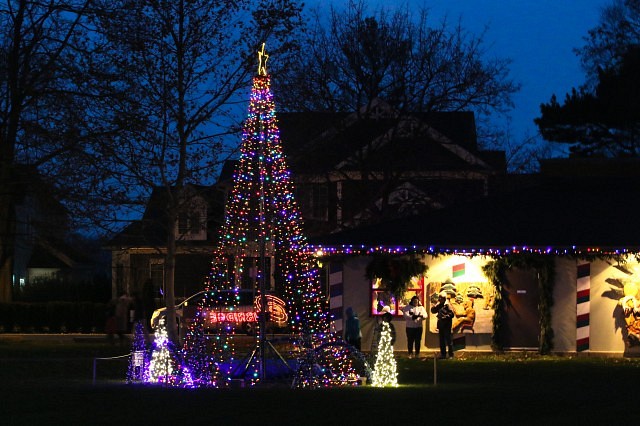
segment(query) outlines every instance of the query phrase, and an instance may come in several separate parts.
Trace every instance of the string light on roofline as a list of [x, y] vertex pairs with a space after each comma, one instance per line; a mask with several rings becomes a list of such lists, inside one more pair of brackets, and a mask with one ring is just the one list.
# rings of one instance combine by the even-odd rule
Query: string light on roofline
[[640, 253], [640, 247], [603, 248], [599, 247], [581, 247], [573, 245], [569, 247], [559, 247], [545, 246], [537, 247], [527, 246], [493, 247], [451, 247], [421, 246], [413, 245], [409, 246], [361, 245], [341, 244], [343, 245], [308, 245], [305, 250], [317, 258], [324, 257], [350, 255], [357, 256], [377, 254], [387, 254], [398, 255], [409, 254], [434, 255], [459, 255], [474, 256], [479, 255], [483, 256], [498, 257], [508, 255], [526, 253], [562, 256], [578, 256], [582, 255], [597, 256], [614, 256], [635, 253]]

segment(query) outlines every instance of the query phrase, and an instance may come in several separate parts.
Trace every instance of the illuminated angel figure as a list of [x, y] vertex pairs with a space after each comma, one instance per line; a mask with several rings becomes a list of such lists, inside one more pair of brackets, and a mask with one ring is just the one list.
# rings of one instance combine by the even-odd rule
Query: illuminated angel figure
[[624, 285], [624, 297], [621, 298], [619, 302], [622, 308], [627, 329], [628, 335], [627, 339], [630, 346], [640, 345], [640, 292], [638, 284], [631, 282]]
[[630, 347], [640, 345], [640, 281], [636, 277], [640, 276], [640, 264], [635, 263], [628, 263], [613, 265], [615, 269], [625, 274], [624, 278], [612, 277], [608, 277], [605, 281], [613, 286], [610, 297], [617, 299], [621, 309], [627, 332], [625, 340], [625, 344]]

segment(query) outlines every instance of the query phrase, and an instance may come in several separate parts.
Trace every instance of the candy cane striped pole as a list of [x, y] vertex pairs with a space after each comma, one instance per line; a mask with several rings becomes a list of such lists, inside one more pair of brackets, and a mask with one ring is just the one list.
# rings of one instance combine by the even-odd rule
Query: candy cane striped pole
[[577, 266], [577, 303], [576, 334], [576, 348], [577, 352], [581, 352], [589, 350], [590, 346], [589, 337], [590, 307], [590, 263], [585, 263]]
[[341, 335], [343, 330], [343, 267], [341, 263], [332, 263], [329, 266], [329, 282], [330, 304], [330, 310], [331, 320], [335, 328], [335, 332]]

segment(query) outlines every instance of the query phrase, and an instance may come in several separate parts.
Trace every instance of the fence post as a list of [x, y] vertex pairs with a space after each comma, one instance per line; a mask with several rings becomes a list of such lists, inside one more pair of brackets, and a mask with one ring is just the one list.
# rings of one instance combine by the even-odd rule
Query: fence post
[[434, 371], [433, 375], [434, 379], [433, 385], [437, 385], [437, 358], [436, 353], [434, 353], [433, 364]]

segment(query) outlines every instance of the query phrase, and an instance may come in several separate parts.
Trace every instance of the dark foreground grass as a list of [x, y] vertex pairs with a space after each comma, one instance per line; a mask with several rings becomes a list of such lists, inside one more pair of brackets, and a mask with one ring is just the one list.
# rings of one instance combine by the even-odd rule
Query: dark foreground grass
[[188, 390], [124, 384], [127, 360], [98, 361], [95, 381], [93, 385], [93, 361], [95, 357], [110, 357], [125, 354], [129, 350], [101, 343], [0, 342], [0, 424], [5, 425], [258, 425], [321, 425], [374, 424], [378, 425], [483, 424], [609, 424], [626, 419], [633, 423], [637, 421], [638, 387], [640, 380], [640, 359], [573, 357], [543, 357], [527, 354], [513, 354], [476, 356], [460, 354], [457, 359], [437, 362], [437, 384], [434, 385], [434, 362], [398, 357], [399, 387], [379, 389], [370, 386], [316, 390], [294, 390], [282, 384], [267, 384], [254, 388]]

